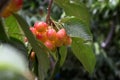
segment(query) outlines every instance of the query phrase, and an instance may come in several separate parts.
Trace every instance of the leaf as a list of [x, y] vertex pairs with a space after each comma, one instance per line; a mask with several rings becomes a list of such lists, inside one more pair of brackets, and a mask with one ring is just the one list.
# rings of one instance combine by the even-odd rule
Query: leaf
[[9, 38], [8, 37], [7, 32], [6, 34], [4, 22], [2, 18], [0, 18], [0, 41], [6, 41], [7, 42]]
[[[23, 71], [28, 69], [27, 66], [28, 65], [26, 60], [22, 54], [21, 55], [22, 52], [14, 47], [8, 44], [1, 44], [0, 47], [0, 52], [1, 50], [0, 55], [0, 68], [5, 68], [2, 66], [8, 65], [10, 66], [8, 67], [12, 69], [13, 67], [13, 70], [16, 70], [20, 72], [25, 72]], [[18, 64], [19, 62], [19, 66]], [[9, 66], [5, 66], [7, 67]], [[10, 56], [11, 55], [13, 56]]]
[[11, 17], [5, 18], [6, 28], [8, 30], [6, 30], [9, 36], [13, 37], [22, 41], [24, 36], [24, 35], [18, 26], [19, 26], [16, 21], [16, 20], [13, 16], [9, 16]]
[[[25, 35], [28, 39], [28, 40], [30, 43], [37, 56], [39, 66], [38, 64], [38, 76], [39, 80], [44, 80], [47, 74], [47, 72], [50, 66], [49, 57], [48, 59], [47, 51], [46, 51], [40, 47], [45, 45], [41, 44], [43, 43], [38, 43], [37, 41], [29, 29], [29, 27], [27, 23], [20, 15], [16, 14], [14, 14], [14, 16], [19, 24]], [[38, 45], [39, 44], [41, 45]]]
[[64, 27], [66, 30], [68, 35], [69, 33], [69, 36], [74, 37], [78, 37], [83, 39], [84, 40], [92, 40], [92, 35], [88, 27], [86, 26], [82, 23], [81, 22], [81, 21], [75, 18], [72, 18], [68, 19], [68, 17], [66, 21], [64, 18], [64, 25], [65, 23]]
[[10, 40], [8, 41], [10, 45], [11, 45], [23, 53], [21, 54], [24, 55], [27, 60], [28, 58], [27, 57], [28, 55], [27, 50], [23, 42], [18, 39], [14, 38], [15, 37], [10, 37]]
[[84, 23], [87, 27], [90, 26], [90, 16], [89, 11], [83, 3], [79, 2], [78, 1], [78, 0], [77, 1], [71, 0], [73, 1], [69, 0], [54, 0], [54, 2], [62, 8], [63, 8], [67, 16], [75, 16], [75, 18], [80, 19], [80, 22], [81, 20], [83, 24]]
[[[30, 79], [33, 80], [34, 78], [33, 74], [32, 76], [31, 73], [28, 68], [28, 62], [26, 58], [23, 54], [23, 51], [22, 51], [18, 49], [14, 46], [8, 43], [1, 43], [0, 46], [0, 80], [26, 80]], [[29, 73], [29, 77], [28, 75]]]
[[85, 5], [79, 1], [77, 0], [54, 0], [54, 2], [60, 6], [62, 8], [63, 8], [67, 16], [67, 17], [61, 19], [60, 22], [64, 23], [65, 24], [64, 28], [66, 29], [68, 34], [72, 37], [77, 37], [81, 38], [85, 40], [92, 40], [92, 37], [89, 26], [90, 26], [90, 16], [89, 11]]
[[60, 61], [60, 65], [61, 67], [64, 63], [66, 59], [67, 55], [67, 47], [66, 46], [62, 46], [61, 48], [60, 46], [60, 54], [61, 58]]
[[90, 16], [89, 11], [85, 5], [77, 0], [54, 0], [54, 2], [62, 8], [63, 8], [65, 12], [67, 17], [66, 18], [62, 18], [61, 21], [63, 24], [64, 22], [64, 27], [66, 30], [69, 36], [74, 37], [73, 39], [72, 46], [71, 46], [73, 51], [75, 55], [81, 62], [87, 71], [92, 72], [94, 68], [95, 64], [96, 60], [95, 62], [95, 57], [93, 53], [93, 51], [91, 45], [86, 42], [88, 41], [92, 41], [92, 37], [89, 26], [90, 26]]
[[93, 53], [92, 47], [88, 42], [84, 42], [84, 40], [80, 38], [72, 38], [72, 45], [71, 46], [74, 54], [83, 65], [86, 70], [90, 73], [92, 73], [94, 69], [96, 61], [95, 56]]

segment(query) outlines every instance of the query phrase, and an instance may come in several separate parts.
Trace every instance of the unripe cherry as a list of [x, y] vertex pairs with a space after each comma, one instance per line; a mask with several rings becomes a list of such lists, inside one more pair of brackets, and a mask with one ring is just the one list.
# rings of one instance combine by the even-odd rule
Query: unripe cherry
[[55, 49], [55, 46], [53, 42], [49, 40], [47, 40], [47, 42], [46, 40], [44, 44], [48, 49], [53, 50]]
[[48, 27], [47, 23], [43, 22], [36, 22], [34, 25], [34, 26], [38, 32], [42, 32], [46, 31]]
[[56, 33], [55, 29], [52, 28], [47, 30], [47, 35], [48, 39], [54, 41], [52, 40], [56, 40]]

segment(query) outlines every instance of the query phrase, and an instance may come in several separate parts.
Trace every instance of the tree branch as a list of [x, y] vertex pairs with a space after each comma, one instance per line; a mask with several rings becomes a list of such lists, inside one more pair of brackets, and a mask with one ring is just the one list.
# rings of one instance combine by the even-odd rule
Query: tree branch
[[111, 21], [110, 23], [111, 27], [108, 35], [105, 41], [103, 42], [102, 42], [101, 46], [102, 48], [106, 48], [111, 41], [113, 35], [115, 30], [115, 26], [113, 22]]
[[46, 19], [46, 23], [50, 24], [51, 20], [50, 19], [51, 8], [52, 6], [53, 0], [50, 0], [49, 3], [47, 15]]

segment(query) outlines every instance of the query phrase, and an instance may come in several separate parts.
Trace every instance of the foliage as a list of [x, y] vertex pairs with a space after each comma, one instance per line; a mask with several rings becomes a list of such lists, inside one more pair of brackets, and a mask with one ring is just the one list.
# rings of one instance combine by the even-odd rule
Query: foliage
[[[47, 5], [48, 6], [48, 13], [43, 13], [41, 12], [40, 14], [36, 13], [37, 14], [31, 13], [29, 13], [29, 9], [31, 8], [33, 10], [35, 7], [37, 11], [37, 5], [38, 7], [41, 1], [35, 6], [34, 1], [30, 1], [31, 5], [27, 3], [19, 13], [12, 13], [12, 16], [10, 16], [4, 19], [1, 16], [0, 19], [1, 19], [0, 24], [1, 29], [0, 40], [1, 46], [5, 44], [5, 43], [12, 44], [17, 48], [15, 49], [21, 50], [21, 52], [19, 53], [15, 53], [17, 56], [18, 57], [20, 56], [16, 54], [20, 54], [22, 53], [26, 56], [27, 54], [28, 58], [25, 57], [26, 60], [27, 58], [29, 63], [29, 68], [25, 66], [27, 63], [25, 65], [18, 64], [17, 65], [19, 65], [25, 68], [31, 76], [31, 77], [35, 77], [36, 76], [39, 80], [43, 80], [48, 79], [52, 80], [66, 60], [67, 54], [67, 50], [68, 46], [63, 46], [59, 47], [54, 51], [49, 50], [42, 42], [37, 40], [37, 39], [32, 33], [29, 29], [30, 27], [28, 26], [33, 26], [34, 22], [39, 21], [37, 20], [45, 21], [46, 19], [46, 23], [50, 26], [53, 26], [53, 28], [65, 28], [65, 31], [66, 29], [68, 35], [72, 38], [72, 44], [69, 46], [73, 52], [73, 53], [76, 57], [83, 65], [88, 72], [91, 73], [95, 70], [94, 69], [96, 61], [95, 56], [93, 52], [92, 40], [92, 35], [90, 29], [90, 15], [88, 9], [83, 3], [78, 1], [79, 0], [54, 0], [53, 2], [55, 3], [54, 6], [58, 8], [60, 7], [61, 8], [64, 10], [65, 15], [61, 14], [60, 16], [64, 16], [63, 17], [55, 19], [53, 18], [55, 17], [50, 17], [49, 9], [50, 11], [51, 9], [51, 15], [52, 13], [53, 8], [50, 7], [51, 4]], [[18, 73], [28, 79], [30, 77], [25, 75], [26, 72], [25, 71], [21, 72], [19, 67], [15, 67], [19, 69], [17, 73]], [[35, 58], [33, 61], [31, 58], [31, 52], [35, 51]], [[25, 36], [28, 39], [27, 46], [26, 43], [24, 40]], [[48, 4], [47, 2], [43, 2], [45, 3], [42, 5]], [[10, 63], [10, 65], [15, 65], [17, 64], [14, 64]], [[30, 7], [28, 10], [26, 8], [28, 7], [26, 6]], [[35, 76], [31, 74], [31, 71], [34, 75], [35, 73]], [[9, 69], [12, 69], [10, 66]], [[21, 62], [25, 62], [24, 60]], [[39, 2], [37, 0], [35, 1]], [[29, 6], [32, 5], [32, 7]], [[28, 52], [25, 51], [28, 50]], [[9, 58], [12, 59], [12, 57]], [[30, 68], [30, 70], [27, 69]], [[27, 2], [26, 0], [24, 1]], [[25, 14], [28, 13], [30, 14]], [[23, 46], [26, 45], [25, 47]], [[18, 63], [20, 62], [19, 60]], [[52, 4], [52, 1], [52, 0], [51, 1]], [[47, 18], [46, 16], [47, 14]], [[32, 21], [33, 19], [33, 23]], [[21, 48], [22, 46], [22, 50]]]

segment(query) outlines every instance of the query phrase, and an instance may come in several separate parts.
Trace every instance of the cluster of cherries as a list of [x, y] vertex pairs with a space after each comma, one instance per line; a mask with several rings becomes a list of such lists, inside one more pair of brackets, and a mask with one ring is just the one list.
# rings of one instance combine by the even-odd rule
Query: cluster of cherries
[[55, 50], [56, 48], [65, 45], [63, 46], [67, 46], [71, 44], [72, 40], [71, 39], [67, 34], [64, 28], [62, 28], [57, 31], [51, 26], [50, 27], [47, 23], [43, 22], [36, 22], [33, 27], [30, 27], [30, 29], [32, 32], [36, 37], [39, 41], [43, 42], [46, 47], [51, 50]]
[[16, 12], [21, 9], [23, 4], [23, 0], [9, 0], [8, 4], [6, 5], [0, 14], [0, 16], [5, 17], [7, 17], [11, 15], [13, 13], [11, 12]]

